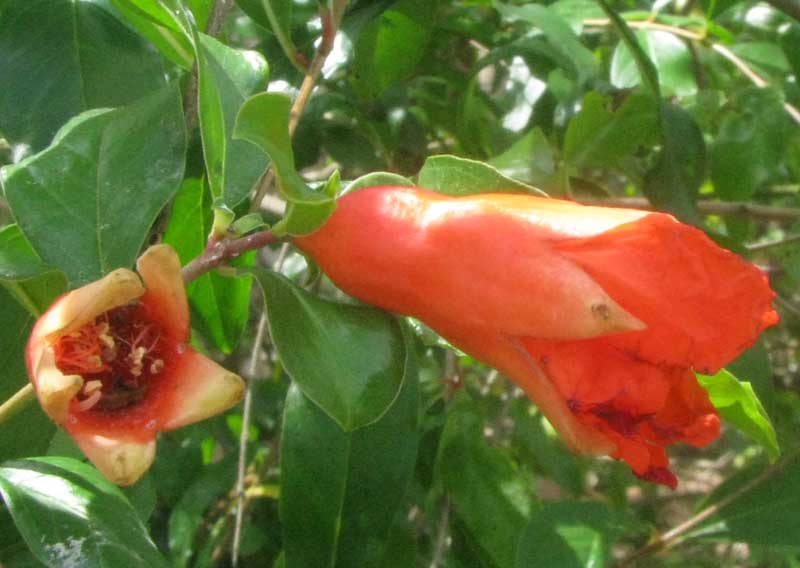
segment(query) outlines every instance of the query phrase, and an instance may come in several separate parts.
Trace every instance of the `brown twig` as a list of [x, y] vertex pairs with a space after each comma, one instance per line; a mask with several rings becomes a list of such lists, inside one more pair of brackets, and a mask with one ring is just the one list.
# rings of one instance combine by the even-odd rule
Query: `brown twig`
[[800, 233], [795, 235], [791, 235], [782, 239], [752, 244], [745, 247], [750, 251], [759, 251], [782, 246], [800, 241]]
[[211, 239], [203, 253], [183, 267], [182, 272], [184, 282], [188, 283], [219, 266], [226, 261], [235, 257], [247, 251], [257, 249], [276, 241], [277, 239], [270, 231], [265, 230], [234, 240], [225, 238], [220, 240]]
[[621, 568], [627, 566], [631, 566], [635, 561], [664, 549], [672, 546], [689, 531], [719, 512], [784, 470], [788, 465], [800, 456], [800, 448], [795, 448], [794, 450], [786, 454], [781, 461], [768, 467], [760, 474], [714, 504], [704, 509], [686, 521], [659, 536], [620, 562], [617, 566]]
[[[346, 0], [333, 0], [329, 8], [323, 11], [321, 15], [322, 23], [322, 35], [320, 43], [314, 56], [306, 71], [304, 78], [290, 111], [289, 123], [288, 128], [290, 136], [293, 136], [303, 112], [309, 100], [325, 62], [332, 49], [346, 5]], [[251, 202], [251, 211], [257, 211], [264, 197], [274, 181], [274, 175], [271, 169], [262, 176]]]
[[[761, 205], [744, 202], [724, 202], [707, 200], [697, 201], [697, 208], [699, 212], [707, 214], [728, 215], [739, 215], [768, 220], [783, 221], [795, 221], [800, 219], [800, 208], [789, 208]], [[644, 197], [630, 197], [614, 198], [577, 198], [582, 204], [615, 207], [621, 207], [648, 210], [653, 210], [654, 206]]]

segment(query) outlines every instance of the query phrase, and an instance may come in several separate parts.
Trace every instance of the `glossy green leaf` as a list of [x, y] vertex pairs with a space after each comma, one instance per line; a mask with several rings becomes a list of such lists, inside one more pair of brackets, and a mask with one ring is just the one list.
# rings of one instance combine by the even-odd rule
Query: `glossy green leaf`
[[532, 3], [521, 6], [516, 6], [499, 3], [495, 6], [504, 18], [512, 20], [520, 20], [536, 27], [546, 36], [551, 46], [561, 54], [563, 58], [571, 63], [570, 75], [583, 83], [597, 74], [597, 65], [591, 51], [584, 46], [567, 21], [562, 18], [556, 11], [547, 6]]
[[11, 144], [27, 146], [25, 154], [39, 151], [48, 145], [56, 131], [72, 117], [87, 109], [125, 105], [163, 86], [165, 80], [160, 58], [146, 47], [142, 39], [122, 24], [98, 2], [77, 2], [70, 0], [6, 0], [0, 8], [0, 132]]
[[25, 541], [40, 561], [50, 566], [69, 566], [77, 568], [96, 568], [130, 566], [166, 567], [167, 563], [157, 550], [141, 520], [122, 492], [92, 467], [72, 459], [49, 457], [5, 462], [0, 469], [0, 491]]
[[344, 432], [294, 385], [290, 390], [286, 401], [281, 448], [281, 478], [282, 490], [280, 506], [286, 567], [330, 566], [335, 567], [383, 568], [383, 555], [389, 539], [391, 528], [413, 475], [417, 446], [417, 380], [414, 371], [410, 371], [396, 400], [387, 413], [376, 422], [353, 432]]
[[66, 277], [62, 272], [44, 264], [25, 239], [17, 225], [13, 224], [0, 229], [0, 282], [15, 298], [23, 306], [34, 316], [39, 316], [57, 296], [66, 290]]
[[418, 175], [418, 186], [449, 195], [466, 195], [482, 193], [499, 192], [534, 194], [545, 195], [540, 190], [521, 182], [505, 176], [494, 167], [485, 163], [449, 155], [439, 155], [428, 157]]
[[269, 72], [266, 61], [258, 52], [233, 49], [204, 34], [199, 34], [197, 55], [199, 63], [198, 83], [199, 117], [207, 175], [212, 193], [215, 197], [221, 197], [226, 205], [233, 207], [246, 198], [251, 189], [263, 172], [268, 161], [261, 149], [243, 140], [234, 140], [232, 136], [237, 113], [246, 99], [266, 86]]
[[[3, 323], [0, 327], [0, 401], [5, 401], [28, 383], [28, 379], [25, 361], [25, 349], [35, 318], [19, 304], [15, 300], [7, 290], [0, 286], [0, 312], [3, 316]], [[22, 457], [33, 453], [44, 454], [55, 427], [35, 400], [30, 402], [16, 414], [0, 424], [0, 460]]]
[[413, 182], [407, 178], [390, 172], [373, 172], [358, 178], [350, 183], [340, 192], [340, 196], [363, 188], [381, 186], [414, 186]]
[[448, 418], [441, 438], [437, 465], [440, 477], [469, 533], [497, 566], [513, 566], [517, 551], [517, 544], [532, 511], [533, 499], [530, 493], [530, 484], [522, 472], [516, 470], [507, 453], [488, 445], [484, 438], [482, 417], [476, 413], [473, 403], [464, 391], [458, 391], [448, 410]]
[[749, 382], [741, 381], [727, 370], [723, 369], [713, 376], [698, 375], [698, 383], [708, 391], [711, 401], [724, 419], [764, 448], [772, 461], [776, 460], [780, 453], [775, 431], [765, 410]]
[[399, 0], [371, 22], [360, 32], [354, 47], [354, 65], [353, 80], [356, 91], [364, 97], [368, 98], [380, 96], [388, 87], [409, 76], [423, 58], [432, 33], [439, 5], [437, 0]]
[[133, 264], [157, 214], [176, 191], [183, 173], [186, 138], [179, 93], [175, 85], [171, 85], [129, 106], [114, 110], [89, 111], [70, 121], [60, 132], [48, 149], [1, 171], [5, 193], [20, 228], [43, 261], [62, 270], [73, 287], [94, 280], [113, 269]]
[[549, 503], [533, 515], [520, 540], [515, 563], [516, 568], [526, 568], [534, 566], [550, 566], [562, 568], [601, 568], [608, 565], [612, 545], [614, 540], [635, 526], [631, 520], [621, 514], [612, 512], [603, 503], [591, 502], [563, 501]]
[[260, 147], [269, 155], [278, 183], [279, 189], [288, 203], [285, 217], [272, 229], [275, 234], [287, 233], [294, 235], [309, 233], [320, 227], [335, 208], [335, 201], [329, 196], [312, 191], [305, 183], [295, 170], [293, 151], [288, 129], [291, 101], [287, 96], [276, 93], [262, 93], [247, 100], [241, 108], [236, 120], [233, 137], [246, 140]]
[[653, 97], [659, 101], [661, 97], [659, 75], [658, 70], [638, 41], [637, 37], [622, 17], [616, 11], [611, 8], [606, 0], [596, 0], [620, 36], [635, 64], [640, 76], [642, 83]]
[[408, 368], [409, 360], [399, 323], [390, 314], [374, 308], [335, 303], [312, 295], [277, 273], [257, 268], [248, 271], [262, 286], [267, 307], [270, 335], [286, 370], [305, 395], [318, 405], [347, 432], [376, 421], [385, 413], [397, 396]]
[[656, 208], [671, 212], [683, 221], [694, 222], [698, 220], [695, 204], [699, 188], [705, 177], [706, 171], [706, 147], [702, 132], [690, 114], [681, 107], [662, 101], [660, 112], [662, 139], [662, 146], [655, 165], [646, 174], [644, 180], [644, 193]]
[[194, 64], [192, 30], [193, 26], [179, 0], [110, 0], [130, 24], [144, 37], [154, 44], [164, 56], [174, 63], [187, 70], [191, 69]]
[[569, 123], [566, 131], [564, 143], [564, 155], [567, 162], [574, 170], [579, 171], [587, 167], [608, 167], [631, 155], [641, 146], [654, 140], [658, 132], [658, 108], [653, 98], [645, 93], [635, 92], [629, 95], [618, 109], [611, 110], [611, 100], [592, 90], [585, 96], [581, 110]]
[[[231, 353], [237, 345], [244, 331], [248, 318], [252, 280], [248, 277], [226, 277], [211, 271], [187, 285], [187, 292], [193, 314], [192, 324], [219, 349], [225, 353]], [[164, 235], [164, 241], [175, 248], [184, 265], [203, 252], [212, 222], [211, 199], [201, 180], [189, 179], [182, 185], [172, 205], [170, 221]], [[231, 263], [236, 267], [253, 266], [256, 251], [251, 251], [240, 256]]]
[[490, 159], [487, 163], [498, 170], [502, 175], [539, 187], [546, 188], [554, 182], [555, 166], [553, 151], [544, 133], [537, 127], [528, 132], [502, 153]]
[[[732, 502], [719, 510], [688, 536], [718, 541], [739, 542], [769, 546], [797, 546], [797, 535], [800, 531], [800, 456], [796, 450], [789, 461], [773, 471], [748, 491], [744, 491]], [[700, 508], [709, 507], [742, 490], [756, 478], [764, 474], [764, 465], [756, 465], [737, 473], [712, 492], [705, 501], [700, 504]]]
[[[697, 83], [694, 75], [695, 71], [689, 49], [683, 40], [670, 33], [656, 30], [636, 32], [638, 43], [657, 69], [663, 96], [687, 96], [697, 93]], [[640, 74], [635, 61], [625, 43], [621, 41], [617, 46], [611, 61], [610, 80], [614, 86], [621, 89], [632, 88], [642, 83]]]

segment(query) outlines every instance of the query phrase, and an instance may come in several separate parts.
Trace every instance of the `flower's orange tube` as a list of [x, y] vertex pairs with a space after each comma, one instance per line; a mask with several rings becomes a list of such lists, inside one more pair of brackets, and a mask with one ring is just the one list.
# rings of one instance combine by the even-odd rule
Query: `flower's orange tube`
[[771, 305], [773, 294], [764, 275], [754, 266], [713, 243], [704, 233], [661, 213], [582, 206], [569, 202], [522, 195], [489, 194], [455, 198], [409, 187], [376, 187], [359, 190], [341, 198], [331, 218], [315, 233], [295, 239], [298, 246], [313, 257], [339, 287], [362, 301], [421, 319], [455, 345], [513, 378], [540, 408], [574, 450], [624, 459], [638, 476], [674, 487], [676, 482], [663, 448], [674, 442], [705, 445], [718, 436], [720, 421], [704, 390], [697, 383], [692, 370], [714, 373], [752, 344], [763, 330], [779, 320]]

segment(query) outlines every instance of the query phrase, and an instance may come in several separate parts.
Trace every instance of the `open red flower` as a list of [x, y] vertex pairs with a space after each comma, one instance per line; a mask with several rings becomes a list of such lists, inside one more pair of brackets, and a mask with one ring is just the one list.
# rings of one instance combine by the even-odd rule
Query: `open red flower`
[[455, 198], [409, 187], [376, 187], [357, 191], [341, 198], [334, 214], [319, 231], [295, 240], [343, 290], [368, 303], [421, 319], [453, 344], [511, 377], [523, 388], [574, 450], [624, 459], [638, 476], [674, 487], [678, 481], [669, 470], [665, 447], [679, 441], [702, 447], [719, 436], [720, 420], [705, 391], [698, 384], [692, 370], [713, 374], [752, 344], [762, 330], [779, 320], [771, 305], [774, 294], [759, 269], [713, 243], [703, 232], [661, 213], [583, 206], [564, 201], [510, 194], [489, 194]]
[[108, 479], [120, 485], [132, 484], [148, 469], [155, 455], [155, 439], [158, 431], [174, 429], [201, 420], [230, 408], [241, 399], [244, 389], [242, 379], [189, 347], [189, 312], [179, 260], [174, 250], [165, 244], [150, 247], [139, 259], [136, 266], [144, 282], [132, 271], [119, 268], [97, 281], [61, 296], [36, 323], [29, 340], [26, 353], [28, 372], [44, 411], [71, 435], [85, 454]]

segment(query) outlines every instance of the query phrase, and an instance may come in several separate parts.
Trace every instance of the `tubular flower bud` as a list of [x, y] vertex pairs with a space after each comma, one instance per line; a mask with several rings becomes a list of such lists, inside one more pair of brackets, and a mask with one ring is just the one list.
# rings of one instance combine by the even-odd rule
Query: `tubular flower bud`
[[774, 294], [761, 270], [715, 244], [701, 231], [662, 213], [584, 206], [564, 201], [522, 195], [490, 194], [453, 198], [414, 187], [373, 187], [343, 196], [331, 218], [315, 233], [295, 239], [298, 246], [313, 257], [338, 286], [359, 300], [422, 320], [456, 346], [512, 378], [538, 406], [571, 448], [581, 453], [604, 454], [626, 461], [637, 476], [675, 488], [677, 480], [669, 469], [665, 447], [678, 441], [701, 447], [719, 436], [720, 420], [705, 391], [698, 384], [693, 372], [714, 373], [755, 342], [760, 333], [779, 319], [771, 304]]
[[242, 379], [189, 347], [189, 310], [179, 260], [174, 250], [165, 244], [150, 247], [137, 261], [140, 277], [128, 269], [117, 269], [99, 280], [72, 291], [57, 299], [35, 325], [27, 346], [26, 359], [29, 376], [44, 411], [70, 434], [85, 454], [108, 479], [120, 485], [131, 485], [144, 474], [154, 460], [157, 431], [177, 428], [203, 419], [228, 409], [240, 400], [245, 389]]

